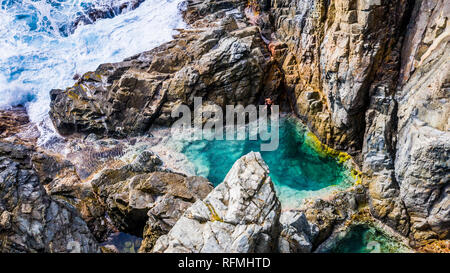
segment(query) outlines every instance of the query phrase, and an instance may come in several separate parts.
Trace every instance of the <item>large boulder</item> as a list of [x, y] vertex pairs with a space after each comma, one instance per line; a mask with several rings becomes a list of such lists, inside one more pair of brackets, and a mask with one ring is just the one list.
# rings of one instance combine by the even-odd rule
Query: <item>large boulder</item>
[[202, 97], [204, 102], [211, 102], [220, 106], [242, 104], [259, 104], [264, 75], [270, 64], [270, 55], [256, 26], [250, 26], [244, 19], [240, 12], [229, 13], [219, 11], [194, 22], [191, 29], [181, 30], [174, 40], [151, 50], [126, 59], [122, 62], [99, 65], [96, 71], [85, 73], [75, 85], [64, 90], [52, 90], [50, 116], [56, 129], [63, 135], [76, 133], [104, 135], [123, 137], [142, 134], [148, 131], [152, 123], [169, 124], [173, 121], [170, 115], [173, 108], [182, 103], [192, 107], [195, 97]]
[[166, 173], [153, 173], [148, 180], [154, 192], [160, 191], [161, 197], [157, 198], [155, 202], [151, 206], [148, 212], [148, 219], [144, 228], [143, 241], [139, 250], [141, 252], [150, 252], [159, 237], [168, 233], [187, 209], [197, 200], [202, 200], [210, 193], [213, 188], [212, 184], [207, 179], [200, 177], [186, 177], [174, 174]]
[[313, 244], [319, 232], [319, 228], [313, 224], [308, 221], [304, 212], [295, 210], [289, 210], [281, 213], [280, 219], [281, 229], [278, 244], [278, 252], [283, 253], [308, 253], [312, 252], [313, 248]]
[[99, 248], [96, 241], [87, 226], [74, 207], [67, 203], [50, 197], [41, 184], [38, 176], [31, 166], [31, 160], [29, 155], [32, 151], [23, 146], [4, 143], [0, 142], [0, 252], [98, 252]]
[[197, 200], [183, 215], [168, 234], [160, 237], [153, 248], [153, 252], [237, 252], [241, 253], [258, 252], [270, 252], [276, 250], [281, 206], [274, 190], [273, 184], [269, 176], [269, 170], [259, 153], [252, 152], [237, 160], [222, 183], [218, 186], [203, 200]]
[[165, 171], [160, 167], [161, 163], [160, 159], [150, 151], [144, 151], [133, 162], [118, 168], [104, 168], [92, 182], [93, 191], [98, 198], [116, 227], [121, 231], [140, 237], [145, 237], [140, 251], [148, 251], [159, 236], [167, 233], [186, 209], [196, 201], [203, 198], [212, 190], [213, 186], [207, 179], [199, 177], [188, 177], [184, 175]]

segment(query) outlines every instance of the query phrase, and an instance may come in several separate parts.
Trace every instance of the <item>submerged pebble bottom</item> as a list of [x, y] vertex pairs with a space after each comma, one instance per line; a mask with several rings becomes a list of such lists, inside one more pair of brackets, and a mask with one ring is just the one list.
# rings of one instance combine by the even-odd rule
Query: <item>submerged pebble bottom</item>
[[127, 233], [122, 232], [118, 232], [113, 234], [108, 238], [106, 242], [102, 243], [101, 246], [112, 246], [111, 248], [115, 250], [116, 252], [121, 253], [137, 253], [139, 249], [142, 242], [142, 238], [137, 237]]
[[127, 0], [0, 0], [0, 108], [4, 108], [12, 105], [27, 104], [30, 117], [32, 121], [38, 123], [47, 117], [49, 106], [49, 90], [56, 88], [63, 89], [74, 84], [73, 75], [95, 70], [101, 63], [117, 62], [135, 54], [151, 49], [165, 42], [171, 40], [176, 28], [185, 27], [177, 7], [181, 0], [147, 0], [134, 10], [124, 11], [112, 18], [100, 19], [92, 24], [78, 26], [72, 34], [66, 30], [71, 21], [89, 11], [93, 6], [97, 8], [116, 6], [120, 5]]
[[260, 151], [260, 144], [260, 140], [252, 141], [247, 139], [243, 141], [233, 140], [207, 140], [185, 141], [178, 145], [179, 149], [194, 165], [196, 175], [207, 177], [215, 186], [221, 183], [236, 160], [242, 156], [252, 151], [259, 151], [270, 169], [270, 175], [273, 181], [279, 198], [284, 209], [299, 207], [305, 198], [329, 194], [334, 191], [348, 187], [351, 183], [350, 173], [346, 166], [340, 163], [334, 158], [318, 154], [314, 149], [305, 142], [308, 132], [304, 125], [292, 118], [281, 118], [280, 123], [280, 143], [278, 149], [274, 151]]
[[340, 253], [404, 253], [412, 251], [401, 243], [391, 238], [382, 231], [374, 227], [367, 225], [356, 225], [351, 227], [342, 238], [336, 240], [333, 244], [333, 246], [321, 252]]

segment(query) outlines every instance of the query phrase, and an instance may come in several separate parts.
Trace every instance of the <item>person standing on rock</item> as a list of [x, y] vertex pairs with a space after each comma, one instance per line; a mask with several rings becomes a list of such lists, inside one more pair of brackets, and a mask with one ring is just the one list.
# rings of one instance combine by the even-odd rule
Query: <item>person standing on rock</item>
[[269, 116], [271, 113], [271, 107], [273, 103], [272, 99], [270, 97], [265, 99], [265, 104], [268, 111]]

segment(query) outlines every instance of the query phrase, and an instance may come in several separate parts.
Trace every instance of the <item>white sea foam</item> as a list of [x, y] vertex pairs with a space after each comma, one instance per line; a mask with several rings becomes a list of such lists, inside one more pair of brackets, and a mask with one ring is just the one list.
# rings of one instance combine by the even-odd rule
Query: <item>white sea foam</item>
[[[61, 23], [74, 18], [76, 14], [80, 12], [82, 4], [90, 1], [69, 0], [59, 2], [53, 1], [54, 6], [43, 0], [23, 0], [18, 4], [7, 6], [4, 1], [0, 10], [0, 107], [4, 108], [12, 105], [26, 104], [32, 122], [40, 123], [47, 118], [49, 107], [49, 90], [56, 88], [66, 88], [74, 83], [73, 76], [95, 69], [99, 64], [107, 62], [116, 62], [143, 51], [151, 49], [171, 39], [175, 28], [183, 28], [184, 24], [178, 10], [177, 6], [181, 0], [146, 0], [136, 9], [122, 14], [110, 19], [102, 19], [90, 25], [79, 26], [72, 35], [65, 36], [60, 34], [57, 30]], [[33, 18], [23, 18], [23, 14], [36, 14]], [[119, 3], [125, 0], [109, 0]]]

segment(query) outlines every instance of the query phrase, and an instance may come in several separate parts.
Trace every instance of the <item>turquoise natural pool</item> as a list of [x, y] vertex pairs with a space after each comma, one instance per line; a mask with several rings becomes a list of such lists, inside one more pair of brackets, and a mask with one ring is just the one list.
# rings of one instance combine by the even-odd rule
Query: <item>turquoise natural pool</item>
[[392, 238], [379, 229], [365, 224], [351, 226], [347, 233], [341, 238], [336, 240], [331, 247], [321, 252], [340, 253], [389, 253], [410, 252], [411, 250], [401, 243]]
[[207, 178], [215, 185], [221, 183], [236, 160], [242, 156], [252, 151], [259, 151], [270, 169], [270, 175], [274, 183], [277, 193], [284, 208], [299, 206], [305, 198], [324, 194], [347, 187], [351, 184], [350, 169], [333, 157], [320, 154], [306, 141], [309, 135], [306, 127], [294, 118], [281, 118], [280, 123], [280, 143], [278, 149], [274, 151], [260, 151], [260, 145], [262, 140], [207, 140], [183, 141], [181, 151], [195, 167], [196, 174]]

